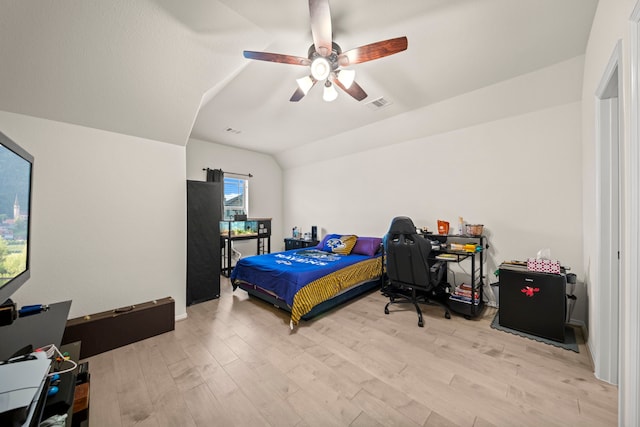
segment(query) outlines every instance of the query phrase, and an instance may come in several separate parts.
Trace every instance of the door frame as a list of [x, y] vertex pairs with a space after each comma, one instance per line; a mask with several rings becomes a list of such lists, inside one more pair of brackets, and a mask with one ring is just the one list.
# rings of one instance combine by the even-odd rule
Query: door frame
[[618, 419], [620, 425], [638, 425], [640, 418], [640, 412], [637, 404], [640, 400], [640, 313], [640, 266], [640, 101], [640, 1], [637, 1], [630, 18], [630, 91], [630, 138], [625, 158], [626, 162], [626, 195], [628, 216], [626, 223], [628, 239], [625, 256], [623, 260], [626, 279], [623, 283], [621, 312], [621, 352]]
[[596, 258], [597, 280], [592, 288], [594, 295], [593, 313], [595, 321], [590, 323], [596, 343], [590, 345], [594, 360], [596, 377], [613, 384], [618, 384], [620, 350], [620, 284], [623, 279], [621, 268], [622, 229], [624, 225], [622, 204], [623, 200], [620, 191], [622, 182], [621, 151], [621, 144], [623, 133], [622, 119], [623, 113], [622, 104], [622, 41], [618, 40], [595, 93], [596, 119]]

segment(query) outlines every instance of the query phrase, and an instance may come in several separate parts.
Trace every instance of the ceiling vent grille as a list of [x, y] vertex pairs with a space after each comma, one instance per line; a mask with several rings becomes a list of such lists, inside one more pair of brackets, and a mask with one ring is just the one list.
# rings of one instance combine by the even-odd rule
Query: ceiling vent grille
[[383, 97], [380, 97], [366, 104], [370, 109], [374, 110], [378, 110], [387, 107], [392, 104], [391, 101], [388, 100]]

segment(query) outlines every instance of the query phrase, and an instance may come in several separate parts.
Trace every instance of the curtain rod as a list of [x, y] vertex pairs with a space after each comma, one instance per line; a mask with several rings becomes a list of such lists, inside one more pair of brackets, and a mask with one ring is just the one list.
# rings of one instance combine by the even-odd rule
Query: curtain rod
[[[250, 173], [246, 174], [234, 172], [226, 171], [222, 171], [224, 170], [220, 169], [223, 173], [227, 173], [240, 176], [246, 176], [250, 178], [254, 176]], [[203, 171], [213, 170], [214, 169], [207, 168], [203, 168]]]

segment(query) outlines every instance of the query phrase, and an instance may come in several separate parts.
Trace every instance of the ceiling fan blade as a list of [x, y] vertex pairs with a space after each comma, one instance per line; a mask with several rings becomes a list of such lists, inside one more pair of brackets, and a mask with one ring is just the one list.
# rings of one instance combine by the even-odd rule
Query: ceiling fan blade
[[292, 96], [291, 95], [290, 101], [293, 102], [297, 102], [301, 100], [305, 95], [305, 93], [299, 88], [298, 87]]
[[250, 59], [281, 63], [306, 66], [310, 65], [310, 60], [306, 58], [289, 55], [279, 54], [275, 53], [263, 52], [248, 51], [244, 50], [243, 53], [244, 57]]
[[339, 55], [338, 60], [340, 66], [346, 66], [356, 64], [373, 60], [394, 54], [406, 50], [408, 45], [407, 37], [403, 36], [362, 46], [357, 48], [351, 49]]
[[358, 101], [362, 101], [364, 99], [368, 96], [366, 92], [354, 81], [347, 89], [337, 78], [333, 80], [333, 83], [339, 87]]
[[316, 52], [325, 57], [330, 55], [332, 51], [332, 28], [329, 1], [327, 0], [309, 0], [309, 5], [311, 28], [312, 35]]
[[[311, 89], [317, 82], [311, 75], [307, 78], [298, 79], [298, 87], [290, 99], [291, 102], [297, 102], [301, 100]], [[307, 80], [306, 84], [301, 84], [300, 81], [303, 80]]]

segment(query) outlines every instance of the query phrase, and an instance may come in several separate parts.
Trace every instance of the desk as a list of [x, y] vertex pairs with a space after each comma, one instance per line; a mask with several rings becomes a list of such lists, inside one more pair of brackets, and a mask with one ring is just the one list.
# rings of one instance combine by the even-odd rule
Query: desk
[[18, 318], [10, 325], [0, 326], [0, 360], [6, 360], [17, 351], [30, 344], [35, 349], [51, 344], [56, 345], [59, 349], [61, 342], [71, 304], [71, 301], [55, 303], [49, 305], [49, 309], [40, 313]]
[[271, 249], [270, 241], [271, 231], [271, 218], [251, 218], [244, 221], [220, 221], [220, 244], [222, 252], [221, 261], [221, 273], [226, 277], [230, 276], [232, 269], [232, 241], [257, 240], [256, 250], [256, 254], [270, 253]]
[[[11, 325], [0, 326], [0, 360], [4, 360], [10, 357], [16, 352], [26, 346], [31, 345], [35, 349], [51, 344], [56, 345], [59, 349], [71, 304], [71, 300], [57, 303], [50, 304], [48, 310], [25, 317], [18, 318]], [[48, 387], [48, 381], [39, 397], [37, 407], [38, 415], [32, 419], [30, 425], [37, 425], [47, 400], [46, 391]]]
[[[485, 236], [449, 235], [443, 235], [425, 234], [424, 237], [431, 240], [436, 240], [447, 246], [437, 250], [432, 250], [431, 257], [433, 262], [442, 261], [460, 263], [466, 260], [470, 260], [471, 266], [470, 282], [471, 291], [468, 299], [464, 297], [457, 296], [453, 294], [449, 297], [448, 304], [450, 309], [462, 315], [467, 319], [480, 315], [484, 307], [483, 299], [484, 273], [484, 250], [488, 248]], [[467, 252], [463, 250], [449, 250], [451, 243], [455, 244], [468, 243], [474, 243], [480, 246], [480, 251], [474, 252]], [[438, 256], [446, 253], [451, 258], [445, 259]], [[476, 295], [478, 299], [472, 300], [471, 295]]]

